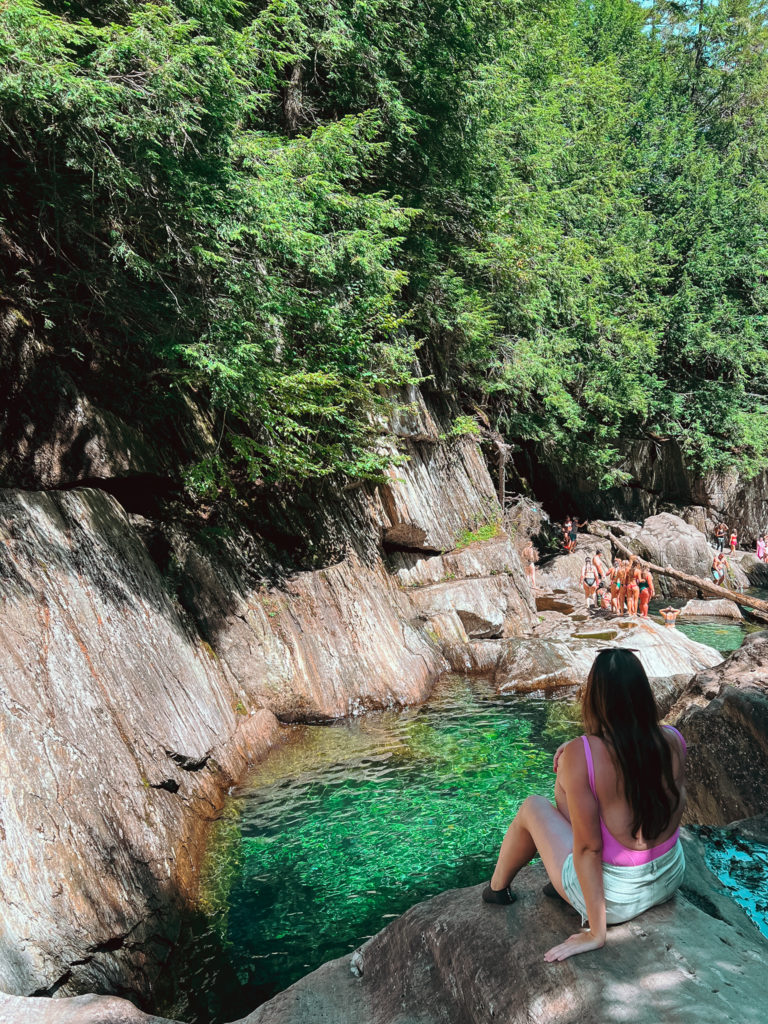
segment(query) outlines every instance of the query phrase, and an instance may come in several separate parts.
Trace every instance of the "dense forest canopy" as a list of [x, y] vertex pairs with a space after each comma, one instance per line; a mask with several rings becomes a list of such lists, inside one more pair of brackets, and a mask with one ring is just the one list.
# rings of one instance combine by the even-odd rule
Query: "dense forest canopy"
[[512, 439], [537, 441], [604, 484], [621, 479], [622, 446], [645, 435], [674, 437], [698, 470], [734, 465], [748, 474], [768, 465], [768, 5], [747, 0], [268, 0], [181, 0], [165, 3], [8, 0], [0, 5], [0, 235], [5, 271], [3, 289], [75, 379], [96, 372], [147, 426], [175, 393], [202, 395], [215, 420], [217, 451], [189, 471], [192, 487], [210, 496], [246, 480], [298, 480], [335, 474], [350, 478], [377, 476], [389, 456], [381, 444], [381, 405], [397, 386], [426, 375]]

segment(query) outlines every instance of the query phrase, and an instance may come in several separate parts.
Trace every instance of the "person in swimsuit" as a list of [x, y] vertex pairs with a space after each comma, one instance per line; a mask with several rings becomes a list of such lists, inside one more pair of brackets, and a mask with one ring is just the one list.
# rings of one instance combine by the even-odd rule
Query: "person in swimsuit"
[[737, 545], [737, 532], [736, 528], [733, 528], [730, 535], [729, 540], [729, 544], [732, 555], [735, 553]]
[[622, 605], [624, 602], [622, 596], [622, 584], [624, 572], [621, 558], [614, 558], [610, 573], [610, 606], [612, 611], [617, 615], [622, 614]]
[[626, 578], [627, 583], [626, 588], [627, 612], [627, 616], [636, 616], [637, 612], [639, 595], [639, 583], [641, 575], [641, 569], [634, 563], [634, 559], [631, 559], [628, 567]]
[[538, 851], [555, 891], [589, 921], [588, 927], [548, 950], [543, 958], [550, 963], [604, 946], [607, 926], [633, 919], [653, 906], [669, 900], [683, 880], [685, 862], [678, 830], [685, 806], [684, 766], [687, 749], [683, 737], [671, 726], [660, 727], [659, 713], [644, 667], [633, 652], [615, 647], [599, 652], [592, 666], [583, 696], [582, 713], [586, 734], [561, 746], [554, 756], [555, 806], [542, 796], [528, 796], [505, 835], [493, 875], [481, 896], [487, 904], [509, 904], [516, 898], [509, 885], [519, 871]]
[[756, 557], [761, 561], [765, 561], [766, 549], [765, 538], [762, 536], [758, 536], [756, 544]]
[[669, 628], [675, 628], [675, 620], [680, 613], [680, 609], [668, 607], [660, 610], [660, 613], [664, 619], [665, 626]]
[[530, 583], [532, 589], [536, 589], [535, 574], [535, 564], [539, 558], [538, 552], [530, 540], [529, 540], [526, 546], [523, 550], [522, 555], [525, 566], [525, 574]]
[[589, 556], [586, 556], [580, 579], [584, 592], [586, 600], [586, 607], [589, 609], [592, 603], [592, 599], [595, 594], [597, 589], [598, 579], [596, 571]]
[[563, 523], [563, 547], [566, 553], [570, 553], [573, 548], [573, 542], [571, 538], [572, 522], [570, 518]]
[[638, 580], [639, 596], [638, 602], [639, 614], [644, 617], [648, 618], [648, 609], [650, 601], [655, 595], [655, 589], [651, 572], [646, 568], [641, 573], [640, 579]]
[[715, 544], [717, 552], [722, 553], [724, 549], [725, 539], [727, 532], [727, 527], [725, 523], [721, 522], [715, 527]]
[[592, 563], [596, 571], [599, 581], [601, 582], [607, 578], [607, 571], [602, 562], [602, 551], [598, 549], [592, 559]]
[[719, 585], [723, 585], [727, 563], [725, 554], [719, 552], [715, 554], [712, 565], [712, 574], [714, 582]]

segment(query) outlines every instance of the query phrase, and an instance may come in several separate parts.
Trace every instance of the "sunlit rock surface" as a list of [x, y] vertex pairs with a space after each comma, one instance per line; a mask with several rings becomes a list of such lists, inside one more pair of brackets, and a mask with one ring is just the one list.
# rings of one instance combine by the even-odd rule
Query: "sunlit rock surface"
[[692, 677], [703, 669], [718, 665], [722, 660], [720, 653], [691, 639], [679, 630], [669, 629], [653, 620], [603, 617], [578, 621], [572, 616], [550, 612], [545, 635], [482, 641], [447, 646], [446, 654], [454, 671], [489, 676], [500, 692], [539, 693], [574, 690], [584, 685], [596, 654], [601, 650], [617, 646], [633, 649], [643, 663], [662, 714], [666, 714]]
[[698, 674], [694, 677], [671, 712], [670, 720], [674, 720], [690, 744], [687, 771], [688, 806], [685, 820], [716, 825], [768, 812], [768, 632], [762, 631], [748, 636], [741, 648], [733, 653], [721, 665]]
[[680, 609], [681, 618], [718, 618], [738, 620], [742, 620], [743, 616], [739, 606], [733, 601], [726, 599], [699, 600], [693, 599], [688, 601]]

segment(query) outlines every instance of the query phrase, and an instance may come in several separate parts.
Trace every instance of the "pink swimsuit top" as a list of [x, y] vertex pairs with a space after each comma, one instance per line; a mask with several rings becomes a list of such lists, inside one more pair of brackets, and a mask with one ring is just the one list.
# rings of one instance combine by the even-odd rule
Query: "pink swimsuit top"
[[[673, 848], [679, 837], [679, 828], [666, 840], [650, 849], [636, 850], [626, 847], [615, 838], [607, 829], [601, 816], [600, 823], [602, 842], [602, 863], [618, 866], [637, 866], [649, 863], [660, 857]], [[590, 788], [597, 802], [593, 761], [590, 745], [586, 735], [582, 735], [582, 738], [587, 765]], [[665, 724], [664, 728], [676, 734], [682, 743], [684, 754], [687, 750], [687, 746], [683, 737], [678, 730]]]

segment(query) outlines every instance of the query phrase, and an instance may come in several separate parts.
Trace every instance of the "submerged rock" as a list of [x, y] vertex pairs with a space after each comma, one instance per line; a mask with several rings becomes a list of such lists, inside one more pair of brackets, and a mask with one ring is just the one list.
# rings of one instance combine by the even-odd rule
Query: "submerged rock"
[[718, 825], [768, 812], [768, 630], [748, 636], [743, 646], [718, 667], [699, 673], [693, 678], [670, 714], [689, 743], [686, 784], [688, 799], [685, 821]]
[[513, 884], [518, 900], [508, 908], [490, 907], [480, 901], [481, 886], [448, 892], [415, 907], [366, 943], [355, 955], [356, 973], [352, 973], [349, 955], [324, 965], [243, 1019], [248, 1024], [307, 1024], [312, 1021], [339, 1024], [464, 1024], [530, 1024], [531, 1020], [567, 1024], [619, 1021], [648, 1024], [671, 1020], [686, 1024], [710, 1024], [714, 1021], [764, 1024], [764, 966], [768, 945], [744, 913], [724, 895], [722, 887], [705, 865], [702, 841], [685, 837], [687, 868], [683, 887], [673, 899], [628, 923], [609, 928], [606, 948], [550, 965], [542, 955], [578, 928], [579, 917], [569, 908], [540, 894], [546, 876], [541, 865], [524, 868]]

